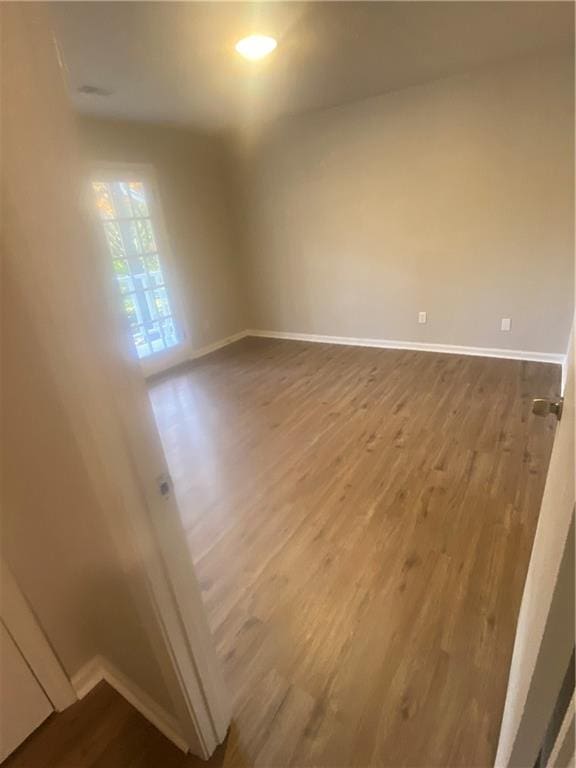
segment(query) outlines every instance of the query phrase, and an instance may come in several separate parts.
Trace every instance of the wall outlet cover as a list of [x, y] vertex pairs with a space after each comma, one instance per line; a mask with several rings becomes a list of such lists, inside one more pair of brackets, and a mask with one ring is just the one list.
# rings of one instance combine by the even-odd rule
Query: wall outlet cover
[[418, 313], [418, 323], [423, 324], [427, 322], [427, 313], [428, 312], [422, 311]]
[[511, 318], [502, 318], [501, 321], [501, 331], [510, 331], [511, 329]]

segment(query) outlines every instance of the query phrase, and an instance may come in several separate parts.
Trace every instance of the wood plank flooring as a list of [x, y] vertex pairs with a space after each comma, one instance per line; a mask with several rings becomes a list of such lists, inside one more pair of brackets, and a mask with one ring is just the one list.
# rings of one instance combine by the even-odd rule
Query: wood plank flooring
[[531, 416], [531, 398], [559, 393], [559, 367], [525, 362], [247, 338], [151, 385], [151, 398], [180, 503], [182, 517], [227, 682], [235, 699], [234, 722], [222, 759], [223, 766], [491, 766], [495, 754], [518, 610], [555, 428], [554, 420]]
[[83, 699], [62, 712], [53, 715], [38, 729], [2, 764], [4, 768], [205, 768], [218, 768], [225, 755], [225, 745], [221, 746], [208, 764], [198, 758], [185, 754], [166, 738], [124, 699], [106, 683], [102, 682]]

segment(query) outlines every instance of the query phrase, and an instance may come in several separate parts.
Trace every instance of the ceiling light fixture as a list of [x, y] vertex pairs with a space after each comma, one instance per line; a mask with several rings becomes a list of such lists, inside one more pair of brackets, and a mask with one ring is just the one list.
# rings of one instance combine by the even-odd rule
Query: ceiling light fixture
[[263, 35], [251, 35], [242, 39], [236, 44], [235, 48], [238, 53], [246, 59], [253, 61], [259, 60], [270, 54], [277, 46], [277, 41], [271, 37]]

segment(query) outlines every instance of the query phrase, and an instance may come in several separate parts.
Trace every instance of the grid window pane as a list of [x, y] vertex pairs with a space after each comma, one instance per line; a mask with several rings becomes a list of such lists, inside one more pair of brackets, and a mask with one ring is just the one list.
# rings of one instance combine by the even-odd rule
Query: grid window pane
[[134, 294], [124, 296], [123, 301], [124, 310], [127, 316], [131, 326], [141, 325], [144, 320], [139, 303], [135, 294]]
[[130, 275], [130, 270], [129, 263], [125, 258], [120, 260], [113, 260], [113, 267], [115, 274], [117, 278], [122, 278]]
[[133, 331], [133, 338], [135, 345], [137, 354], [139, 358], [144, 358], [151, 354], [151, 348], [149, 344], [145, 333], [142, 328], [138, 328]]
[[178, 338], [174, 324], [172, 318], [166, 318], [161, 321], [161, 325], [165, 341], [167, 347], [172, 347], [178, 345]]
[[141, 182], [130, 182], [128, 185], [130, 197], [134, 214], [134, 216], [141, 217], [148, 217], [149, 215], [144, 186]]
[[123, 294], [135, 291], [134, 283], [131, 276], [129, 264], [127, 260], [113, 260], [113, 268], [120, 291]]
[[141, 316], [145, 322], [156, 319], [156, 315], [152, 304], [149, 299], [148, 292], [138, 292], [135, 294], [139, 307]]
[[132, 262], [132, 272], [137, 289], [138, 290], [145, 290], [151, 287], [150, 282], [149, 275], [146, 269], [143, 258], [140, 258]]
[[101, 182], [94, 183], [94, 190], [96, 197], [96, 204], [99, 214], [102, 219], [110, 219], [115, 218], [115, 212], [108, 184]]
[[157, 352], [165, 349], [165, 346], [161, 328], [158, 322], [145, 324], [146, 334], [153, 351]]
[[167, 317], [171, 315], [169, 300], [165, 288], [161, 287], [153, 291], [154, 301], [156, 312], [159, 317]]
[[156, 320], [160, 317], [157, 311], [153, 295], [151, 291], [146, 291], [144, 295], [145, 297], [148, 318]]
[[122, 235], [117, 222], [105, 222], [103, 226], [111, 256], [115, 259], [123, 258], [125, 255], [124, 245]]
[[145, 257], [145, 262], [146, 268], [150, 277], [151, 284], [154, 286], [160, 286], [164, 285], [164, 279], [159, 259], [156, 253], [155, 255]]
[[116, 212], [116, 218], [127, 218], [132, 217], [132, 208], [127, 184], [123, 182], [113, 182], [109, 185], [110, 187]]
[[127, 181], [93, 182], [96, 204], [103, 226], [113, 269], [121, 296], [124, 310], [129, 322], [137, 356], [142, 358], [175, 346], [181, 341], [166, 288], [152, 220], [150, 216], [145, 186], [141, 182]]
[[157, 250], [151, 223], [149, 219], [136, 220], [136, 225], [143, 253], [153, 253]]
[[133, 293], [135, 289], [134, 282], [131, 276], [117, 276], [117, 281], [121, 294], [126, 294]]
[[142, 249], [138, 233], [136, 222], [132, 220], [120, 220], [118, 224], [123, 242], [126, 252], [129, 256], [135, 256], [141, 253]]

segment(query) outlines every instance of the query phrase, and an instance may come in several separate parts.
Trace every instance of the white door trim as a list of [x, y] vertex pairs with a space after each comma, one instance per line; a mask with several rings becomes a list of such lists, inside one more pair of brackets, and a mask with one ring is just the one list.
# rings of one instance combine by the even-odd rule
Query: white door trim
[[77, 700], [75, 692], [25, 598], [6, 563], [2, 560], [0, 564], [1, 572], [2, 598], [0, 612], [2, 619], [14, 641], [52, 704], [57, 711], [62, 711]]
[[574, 505], [575, 427], [574, 334], [572, 333], [567, 366], [568, 374], [562, 418], [557, 428], [519, 614], [506, 698], [495, 764], [498, 768], [508, 768], [535, 764], [574, 646]]

